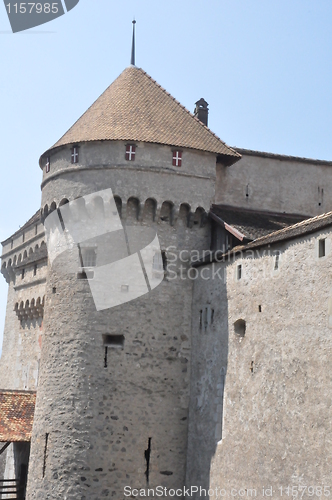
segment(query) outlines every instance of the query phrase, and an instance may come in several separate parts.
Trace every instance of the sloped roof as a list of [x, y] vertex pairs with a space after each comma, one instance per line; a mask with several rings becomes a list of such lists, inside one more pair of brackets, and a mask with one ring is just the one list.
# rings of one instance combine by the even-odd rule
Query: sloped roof
[[212, 132], [145, 72], [141, 69], [131, 65], [123, 71], [120, 75], [51, 149], [65, 145], [89, 141], [118, 140], [164, 144], [177, 147], [195, 149], [210, 152], [227, 157], [229, 162], [233, 163], [242, 157], [241, 155], [229, 147]]
[[193, 267], [198, 267], [207, 263], [210, 263], [216, 260], [220, 261], [224, 259], [226, 260], [233, 255], [253, 249], [262, 247], [297, 238], [320, 231], [325, 228], [332, 226], [332, 211], [327, 213], [307, 219], [254, 240], [246, 244], [237, 246], [225, 253], [219, 250], [215, 251], [196, 262], [192, 263]]
[[237, 252], [259, 247], [288, 240], [319, 231], [327, 227], [332, 225], [332, 212], [328, 212], [328, 213], [313, 217], [277, 231], [257, 239], [244, 246], [239, 246], [232, 249], [231, 253], [237, 253]]
[[239, 231], [247, 240], [255, 240], [262, 237], [284, 228], [286, 228], [298, 222], [308, 218], [308, 216], [302, 215], [278, 213], [251, 210], [245, 208], [233, 207], [225, 205], [212, 205], [211, 211], [211, 215], [215, 215], [223, 222]]
[[18, 391], [0, 391], [0, 442], [26, 442], [31, 440], [32, 429], [36, 398], [36, 392]]

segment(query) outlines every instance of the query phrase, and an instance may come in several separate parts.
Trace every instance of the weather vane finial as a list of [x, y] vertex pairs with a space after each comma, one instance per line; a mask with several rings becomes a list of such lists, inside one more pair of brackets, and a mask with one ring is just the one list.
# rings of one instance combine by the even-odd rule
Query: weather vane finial
[[135, 17], [132, 22], [133, 26], [132, 46], [131, 61], [131, 65], [135, 66], [135, 26], [136, 22]]

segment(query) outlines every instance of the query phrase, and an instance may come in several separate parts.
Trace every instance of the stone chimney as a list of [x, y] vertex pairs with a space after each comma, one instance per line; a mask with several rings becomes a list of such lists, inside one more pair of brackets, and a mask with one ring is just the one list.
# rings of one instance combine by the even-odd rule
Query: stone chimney
[[205, 100], [205, 99], [202, 98], [196, 102], [196, 107], [194, 113], [197, 118], [205, 125], [207, 126], [208, 124], [208, 112], [209, 112], [208, 108], [208, 104]]

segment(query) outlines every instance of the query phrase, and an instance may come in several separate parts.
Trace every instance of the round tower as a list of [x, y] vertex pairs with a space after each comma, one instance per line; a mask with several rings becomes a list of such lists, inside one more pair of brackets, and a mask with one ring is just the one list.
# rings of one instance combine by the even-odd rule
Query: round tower
[[[141, 69], [130, 65], [59, 141], [40, 157], [40, 165], [43, 171], [42, 194], [42, 215], [49, 235], [48, 246], [49, 258], [40, 372], [31, 449], [27, 499], [77, 499], [98, 500], [109, 497], [120, 498], [135, 488], [180, 488], [184, 486], [186, 464], [190, 370], [192, 285], [195, 274], [190, 272], [190, 256], [210, 248], [210, 232], [207, 214], [214, 197], [216, 161], [229, 165], [239, 157]], [[153, 242], [154, 254], [143, 253]]]

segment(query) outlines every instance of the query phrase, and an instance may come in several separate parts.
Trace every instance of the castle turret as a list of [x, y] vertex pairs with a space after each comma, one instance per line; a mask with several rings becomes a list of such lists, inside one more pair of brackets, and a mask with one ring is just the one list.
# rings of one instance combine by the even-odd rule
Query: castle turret
[[41, 156], [40, 165], [43, 171], [42, 194], [42, 216], [48, 236], [49, 257], [40, 373], [33, 432], [28, 484], [28, 498], [99, 499], [106, 497], [123, 498], [125, 486], [136, 488], [154, 487], [181, 488], [185, 482], [190, 370], [192, 279], [189, 266], [190, 250], [201, 251], [210, 247], [210, 233], [207, 212], [214, 197], [216, 160], [230, 164], [240, 156], [225, 144], [141, 69], [130, 65], [56, 144]]

